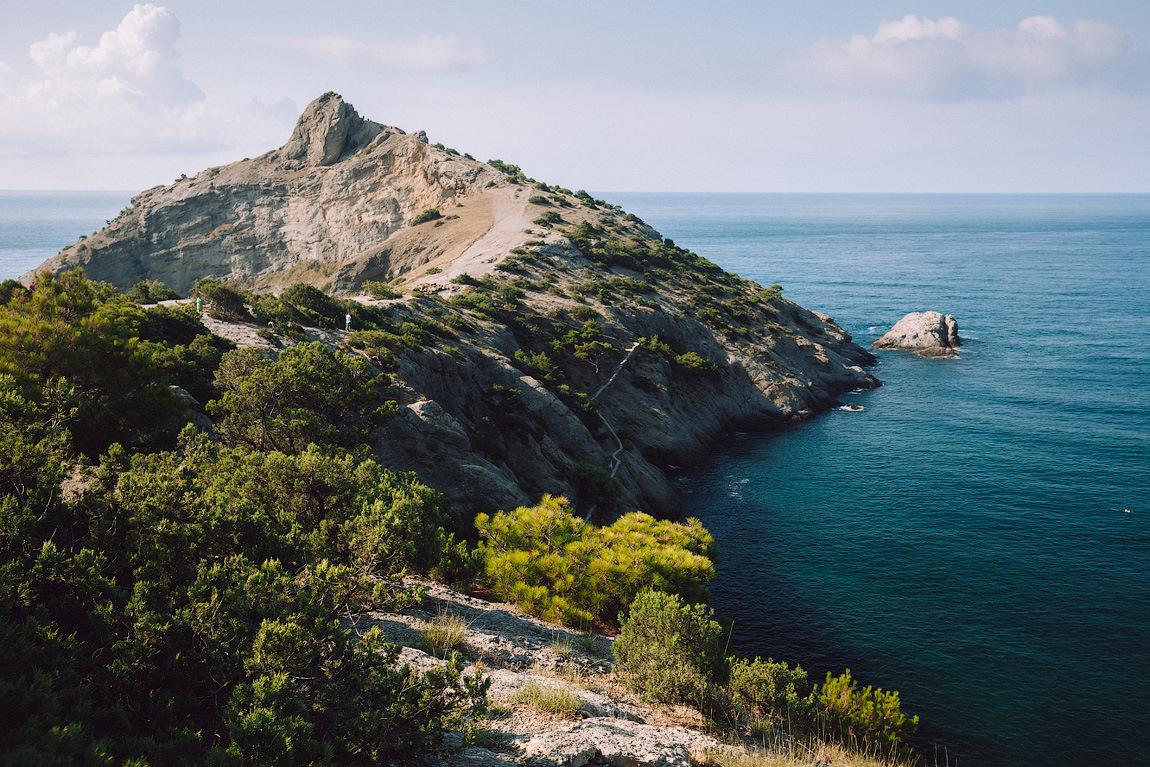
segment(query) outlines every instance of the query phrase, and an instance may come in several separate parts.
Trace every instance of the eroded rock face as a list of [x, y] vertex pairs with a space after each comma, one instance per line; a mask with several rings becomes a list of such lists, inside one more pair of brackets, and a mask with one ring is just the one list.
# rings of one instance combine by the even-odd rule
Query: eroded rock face
[[[484, 164], [428, 145], [425, 133], [410, 134], [363, 118], [337, 94], [328, 92], [307, 106], [285, 146], [262, 155], [180, 178], [172, 185], [152, 187], [133, 198], [133, 205], [101, 231], [70, 247], [22, 277], [28, 284], [39, 271], [59, 272], [82, 267], [89, 278], [109, 282], [124, 291], [143, 279], [158, 279], [181, 295], [188, 295], [199, 278], [211, 278], [244, 288], [277, 292], [298, 281], [342, 292], [355, 292], [364, 279], [389, 279], [427, 261], [427, 252], [462, 252], [490, 220], [490, 198], [509, 194], [504, 175]], [[423, 210], [464, 206], [477, 223], [432, 231], [426, 227], [414, 234], [437, 235], [428, 242], [411, 235], [410, 221]]]
[[363, 118], [337, 94], [328, 92], [311, 103], [300, 117], [290, 139], [279, 151], [280, 157], [286, 161], [300, 161], [309, 166], [329, 166], [342, 158], [343, 154], [353, 152], [367, 145], [383, 130], [384, 126]]
[[956, 347], [961, 346], [956, 319], [953, 315], [944, 315], [936, 311], [910, 312], [900, 320], [885, 334], [871, 345], [876, 349], [903, 349], [912, 351], [923, 357], [957, 357]]

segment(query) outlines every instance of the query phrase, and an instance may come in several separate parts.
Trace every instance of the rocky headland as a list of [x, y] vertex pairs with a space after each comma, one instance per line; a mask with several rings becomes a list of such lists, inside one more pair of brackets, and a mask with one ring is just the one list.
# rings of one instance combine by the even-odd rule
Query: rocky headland
[[956, 318], [952, 315], [945, 315], [936, 311], [911, 312], [898, 321], [889, 331], [871, 344], [875, 349], [899, 349], [911, 351], [922, 357], [940, 358], [952, 358], [958, 356], [957, 348], [961, 346]]
[[[316, 339], [368, 357], [390, 376], [387, 396], [398, 404], [398, 415], [372, 432], [371, 445], [381, 461], [393, 469], [411, 471], [467, 508], [525, 506], [547, 493], [572, 497], [585, 512], [596, 504], [580, 485], [576, 468], [586, 464], [614, 473], [621, 486], [613, 502], [594, 509], [598, 520], [638, 508], [665, 517], [679, 513], [678, 496], [661, 468], [698, 459], [724, 430], [765, 428], [828, 409], [842, 392], [879, 385], [865, 368], [875, 360], [829, 317], [787, 301], [777, 286], [766, 288], [732, 274], [665, 239], [635, 216], [590, 195], [528, 179], [518, 167], [495, 161], [484, 163], [426, 138], [365, 119], [331, 92], [309, 104], [285, 146], [144, 192], [107, 228], [66, 249], [38, 269], [58, 272], [82, 266], [87, 276], [126, 289], [143, 280], [160, 280], [184, 296], [204, 277], [246, 290], [276, 293], [300, 282], [382, 309], [403, 341], [382, 351], [382, 336], [333, 328], [308, 330]], [[256, 333], [257, 324], [216, 323], [213, 329], [274, 353], [295, 341]], [[384, 282], [399, 298], [372, 298], [364, 291]]]

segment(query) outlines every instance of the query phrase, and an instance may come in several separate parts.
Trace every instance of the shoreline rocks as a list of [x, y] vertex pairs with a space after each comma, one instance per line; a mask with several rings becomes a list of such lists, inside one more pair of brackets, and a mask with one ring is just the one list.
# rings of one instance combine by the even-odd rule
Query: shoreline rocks
[[922, 358], [954, 358], [958, 356], [956, 349], [961, 346], [956, 319], [953, 315], [945, 315], [936, 311], [911, 312], [898, 321], [889, 331], [873, 343], [872, 347], [878, 349], [899, 349], [912, 351]]

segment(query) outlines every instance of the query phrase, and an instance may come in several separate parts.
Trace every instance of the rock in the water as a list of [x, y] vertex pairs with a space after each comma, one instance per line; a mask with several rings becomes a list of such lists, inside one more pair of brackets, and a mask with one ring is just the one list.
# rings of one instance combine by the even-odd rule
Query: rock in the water
[[961, 345], [956, 321], [954, 315], [944, 315], [936, 311], [909, 313], [900, 320], [885, 334], [871, 345], [875, 348], [885, 348], [910, 350], [924, 357], [957, 357], [955, 349]]

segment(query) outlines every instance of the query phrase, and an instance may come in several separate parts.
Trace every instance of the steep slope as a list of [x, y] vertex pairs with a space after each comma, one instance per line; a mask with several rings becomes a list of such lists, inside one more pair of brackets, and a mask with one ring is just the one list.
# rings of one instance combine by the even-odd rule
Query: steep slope
[[[481, 163], [415, 135], [365, 120], [333, 93], [308, 106], [288, 143], [280, 149], [142, 193], [120, 220], [41, 266], [55, 271], [82, 266], [88, 276], [126, 288], [142, 279], [159, 279], [183, 294], [206, 276], [249, 289], [277, 291], [303, 281], [374, 307], [376, 329], [336, 336], [388, 372], [400, 415], [371, 435], [375, 452], [392, 468], [416, 471], [425, 482], [472, 506], [512, 507], [536, 501], [542, 493], [566, 494], [603, 519], [638, 507], [664, 516], [678, 513], [677, 495], [659, 467], [695, 459], [725, 430], [763, 428], [828, 408], [843, 391], [879, 385], [863, 368], [875, 360], [829, 318], [785, 300], [777, 286], [765, 289], [674, 245], [634, 216], [589, 195], [529, 180], [515, 166]], [[365, 281], [391, 281], [403, 298], [378, 302], [359, 294]], [[439, 217], [420, 222], [419, 213], [435, 209]], [[617, 490], [604, 473], [618, 477]]]
[[[401, 273], [434, 254], [457, 254], [492, 228], [500, 194], [483, 193], [485, 183], [502, 180], [504, 175], [485, 165], [429, 145], [423, 132], [412, 135], [362, 118], [336, 94], [328, 93], [308, 105], [288, 142], [280, 149], [142, 192], [132, 200], [132, 206], [102, 231], [68, 248], [38, 268], [56, 272], [82, 266], [87, 276], [125, 289], [143, 279], [159, 279], [181, 294], [189, 293], [197, 279], [210, 277], [253, 289], [280, 289], [298, 281], [323, 286], [340, 269], [343, 289], [356, 288], [357, 263], [365, 263], [369, 279]], [[430, 238], [400, 236], [391, 242], [421, 210], [455, 206], [466, 199], [473, 204], [449, 231]]]

